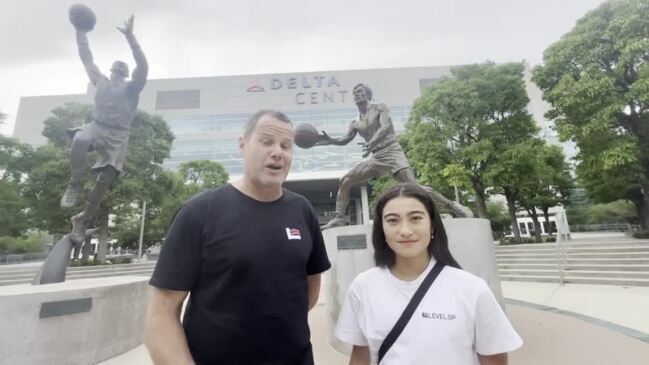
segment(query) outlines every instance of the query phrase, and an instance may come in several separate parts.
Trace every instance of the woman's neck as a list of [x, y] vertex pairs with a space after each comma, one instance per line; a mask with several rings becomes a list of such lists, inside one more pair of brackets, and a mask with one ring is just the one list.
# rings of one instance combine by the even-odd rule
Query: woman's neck
[[422, 255], [417, 257], [409, 258], [405, 258], [397, 256], [394, 265], [390, 269], [393, 275], [399, 279], [405, 281], [413, 281], [423, 273], [426, 269], [429, 264], [431, 259], [426, 255]]

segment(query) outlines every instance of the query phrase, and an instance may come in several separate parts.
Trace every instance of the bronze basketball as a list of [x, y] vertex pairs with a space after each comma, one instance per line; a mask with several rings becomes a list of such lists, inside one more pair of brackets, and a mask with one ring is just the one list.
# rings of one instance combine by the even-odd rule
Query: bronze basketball
[[69, 19], [76, 29], [81, 32], [87, 32], [91, 31], [96, 23], [96, 17], [93, 11], [88, 7], [84, 5], [80, 4], [74, 4], [69, 9]]
[[319, 139], [319, 134], [317, 130], [313, 125], [306, 123], [302, 123], [295, 128], [295, 132], [294, 139], [295, 144], [300, 147], [306, 149], [313, 147]]

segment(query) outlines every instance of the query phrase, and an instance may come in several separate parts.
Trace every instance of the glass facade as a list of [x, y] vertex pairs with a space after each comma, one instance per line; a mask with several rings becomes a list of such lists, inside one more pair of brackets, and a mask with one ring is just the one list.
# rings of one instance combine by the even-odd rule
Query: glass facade
[[[250, 115], [246, 114], [227, 114], [225, 115], [196, 115], [180, 117], [166, 117], [171, 129], [176, 137], [170, 159], [166, 160], [164, 164], [167, 169], [176, 169], [182, 162], [194, 160], [211, 160], [222, 163], [229, 175], [241, 175], [243, 171], [243, 160], [238, 147], [238, 140]], [[361, 149], [359, 143], [362, 139], [358, 137], [346, 146], [320, 146], [309, 149], [295, 148], [291, 172], [307, 172], [348, 170], [361, 160]], [[319, 130], [324, 130], [333, 137], [338, 137], [347, 132], [350, 122], [358, 117], [358, 110], [354, 107], [340, 109], [286, 112], [287, 116], [292, 120], [294, 125], [309, 123], [313, 125]], [[410, 106], [391, 107], [391, 116], [397, 134], [402, 132], [410, 114]]]

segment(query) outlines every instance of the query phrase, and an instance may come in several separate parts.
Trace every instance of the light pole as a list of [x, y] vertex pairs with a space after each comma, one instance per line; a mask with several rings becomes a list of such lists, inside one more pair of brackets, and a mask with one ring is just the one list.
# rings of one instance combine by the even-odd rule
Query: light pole
[[146, 202], [144, 199], [141, 217], [141, 223], [139, 240], [138, 251], [138, 259], [141, 260], [142, 258], [142, 246], [143, 242], [144, 226], [145, 222], [146, 206]]

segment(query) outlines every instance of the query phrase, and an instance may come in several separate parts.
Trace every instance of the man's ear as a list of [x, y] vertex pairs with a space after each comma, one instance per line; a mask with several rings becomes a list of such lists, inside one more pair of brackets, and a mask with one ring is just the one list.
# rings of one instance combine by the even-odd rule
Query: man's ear
[[242, 136], [240, 137], [239, 138], [239, 148], [241, 153], [245, 152], [244, 151], [246, 139]]

